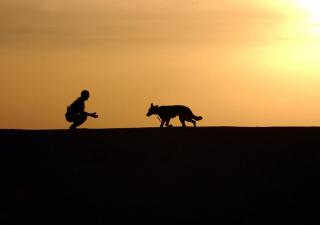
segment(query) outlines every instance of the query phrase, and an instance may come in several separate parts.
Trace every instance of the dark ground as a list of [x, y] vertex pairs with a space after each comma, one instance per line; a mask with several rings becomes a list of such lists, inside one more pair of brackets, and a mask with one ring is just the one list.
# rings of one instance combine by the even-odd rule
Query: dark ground
[[318, 182], [320, 171], [320, 128], [250, 128], [212, 127], [210, 128], [167, 128], [84, 130], [71, 131], [67, 130], [35, 131], [0, 130], [0, 163], [2, 187], [1, 198], [0, 224], [31, 224], [40, 223], [44, 225], [55, 224], [148, 224], [152, 225], [187, 224], [199, 225], [204, 224], [230, 225], [245, 224], [266, 224], [270, 225], [283, 224], [320, 224], [320, 199]]

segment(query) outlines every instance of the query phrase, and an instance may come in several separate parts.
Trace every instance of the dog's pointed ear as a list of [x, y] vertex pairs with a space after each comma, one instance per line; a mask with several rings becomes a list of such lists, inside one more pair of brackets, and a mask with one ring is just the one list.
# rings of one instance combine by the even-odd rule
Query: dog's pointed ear
[[151, 103], [152, 108], [153, 107], [153, 103]]

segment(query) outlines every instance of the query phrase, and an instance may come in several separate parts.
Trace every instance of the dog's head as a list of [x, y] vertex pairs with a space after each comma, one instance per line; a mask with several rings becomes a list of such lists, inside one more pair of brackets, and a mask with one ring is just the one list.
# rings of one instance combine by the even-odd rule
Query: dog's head
[[154, 106], [152, 103], [149, 109], [147, 114], [146, 115], [146, 116], [150, 116], [154, 114], [158, 114], [158, 109], [159, 107], [158, 106]]

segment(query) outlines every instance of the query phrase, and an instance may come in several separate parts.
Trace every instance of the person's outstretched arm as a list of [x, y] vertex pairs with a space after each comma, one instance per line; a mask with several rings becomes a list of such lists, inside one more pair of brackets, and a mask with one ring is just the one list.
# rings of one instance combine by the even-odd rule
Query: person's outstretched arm
[[86, 115], [94, 118], [98, 118], [98, 114], [97, 116], [96, 112], [92, 113], [85, 112]]

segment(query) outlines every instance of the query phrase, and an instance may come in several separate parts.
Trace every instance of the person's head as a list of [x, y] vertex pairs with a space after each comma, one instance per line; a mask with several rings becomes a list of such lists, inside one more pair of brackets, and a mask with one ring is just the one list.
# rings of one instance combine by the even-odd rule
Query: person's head
[[81, 93], [81, 98], [85, 100], [89, 100], [88, 99], [90, 96], [89, 91], [85, 90], [84, 89]]

